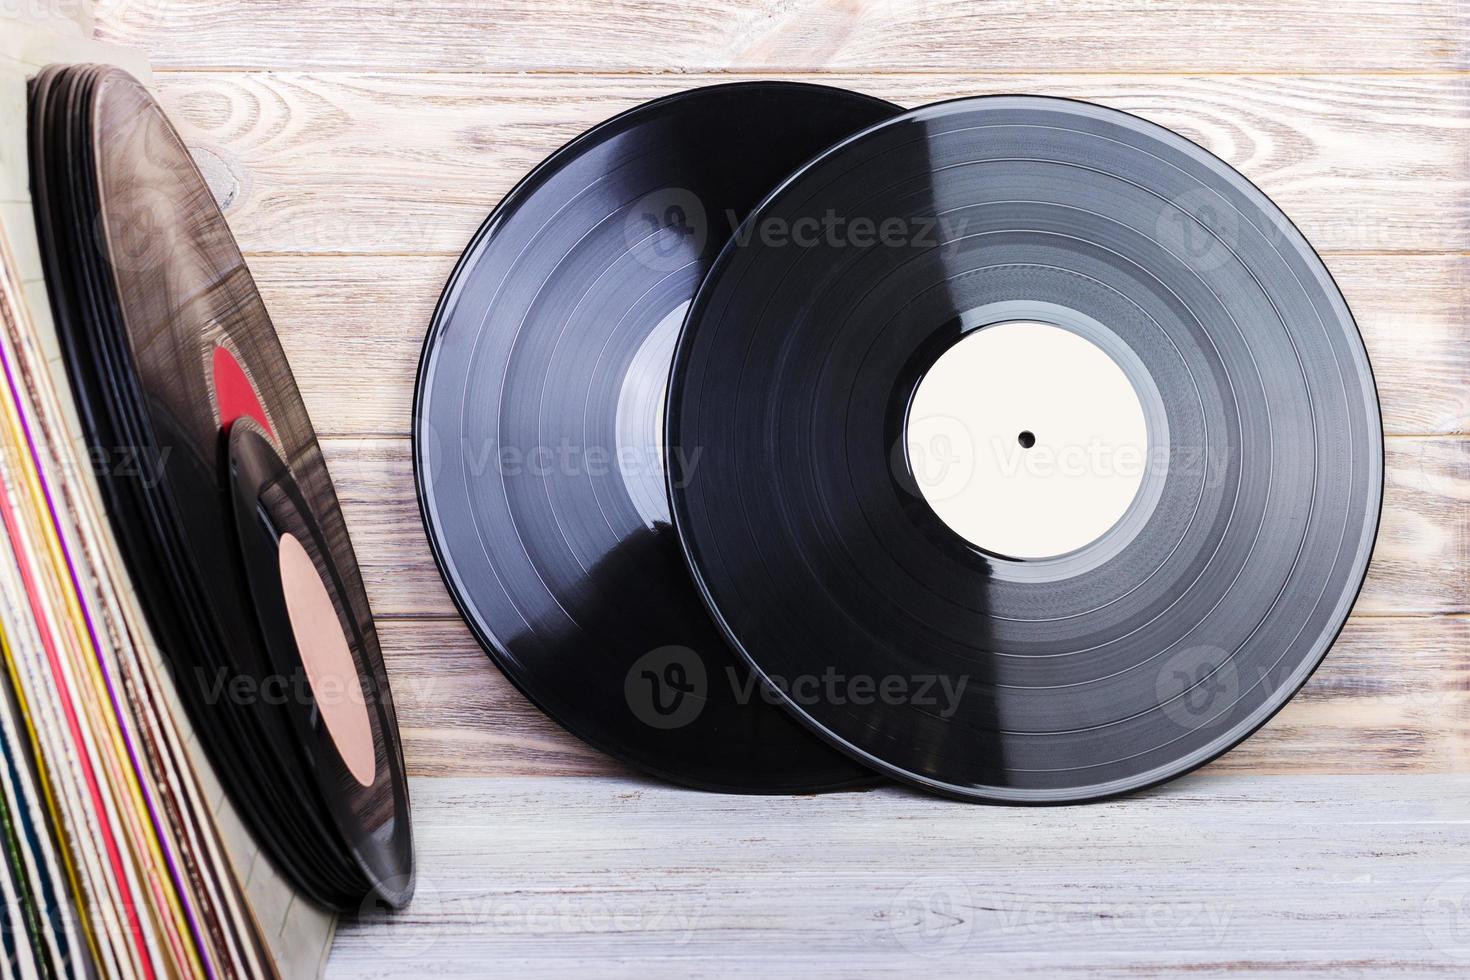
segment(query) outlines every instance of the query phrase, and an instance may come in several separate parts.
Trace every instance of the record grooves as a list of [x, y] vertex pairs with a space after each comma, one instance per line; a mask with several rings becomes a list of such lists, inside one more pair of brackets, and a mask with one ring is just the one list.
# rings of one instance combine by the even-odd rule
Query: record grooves
[[552, 718], [597, 747], [634, 766], [686, 785], [726, 791], [803, 792], [868, 782], [868, 771], [824, 747], [778, 710], [728, 650], [694, 593], [669, 521], [665, 474], [676, 480], [699, 465], [698, 453], [664, 459], [661, 405], [673, 346], [685, 310], [710, 262], [746, 212], [783, 176], [832, 142], [899, 111], [888, 103], [836, 89], [787, 83], [735, 83], [680, 93], [639, 106], [585, 133], [543, 162], [506, 197], [477, 233], [445, 288], [424, 346], [415, 397], [414, 460], [421, 507], [431, 544], [450, 593], [480, 642], [507, 677]]

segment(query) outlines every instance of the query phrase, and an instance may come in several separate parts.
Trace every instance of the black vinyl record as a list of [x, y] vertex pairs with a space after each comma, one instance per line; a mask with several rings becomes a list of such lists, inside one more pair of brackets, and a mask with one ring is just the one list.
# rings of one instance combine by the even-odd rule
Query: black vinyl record
[[634, 766], [686, 785], [725, 791], [774, 792], [812, 791], [870, 781], [871, 774], [813, 738], [780, 710], [727, 648], [694, 590], [670, 525], [665, 481], [700, 467], [699, 454], [664, 459], [662, 409], [671, 352], [687, 307], [712, 260], [744, 215], [785, 175], [835, 141], [900, 111], [889, 103], [825, 86], [760, 82], [706, 87], [643, 104], [585, 133], [544, 161], [501, 202], [472, 240], [445, 288], [424, 347], [415, 399], [414, 460], [422, 513], [446, 585], [478, 640], [507, 677], [552, 718], [590, 743]]
[[313, 900], [352, 911], [370, 897], [399, 906], [413, 892], [412, 849], [407, 787], [393, 703], [362, 581], [329, 475], [282, 349], [226, 222], [181, 140], [147, 91], [125, 72], [95, 65], [47, 69], [33, 81], [31, 95], [32, 184], [48, 287], [66, 368], [114, 533], [177, 690], [230, 798], [277, 869]]
[[[715, 263], [690, 312], [674, 358], [667, 416], [668, 453], [702, 452], [699, 467], [671, 486], [674, 520], [701, 591], [731, 642], [813, 732], [879, 771], [959, 798], [1034, 803], [1091, 800], [1156, 783], [1209, 761], [1257, 729], [1305, 682], [1341, 629], [1363, 580], [1376, 532], [1384, 477], [1381, 423], [1369, 362], [1349, 310], [1319, 257], [1280, 211], [1238, 172], [1179, 135], [1119, 111], [1058, 99], [992, 96], [918, 108], [846, 140], [794, 174], [758, 207]], [[978, 474], [1005, 454], [1042, 495], [1052, 490], [1025, 455], [1048, 449], [1049, 426], [1080, 429], [1113, 409], [1099, 392], [1121, 376], [1140, 439], [1133, 491], [1100, 534], [1077, 542], [1053, 534], [1089, 516], [1098, 501], [1085, 494], [1039, 512], [1001, 478], [982, 485], [973, 519], [998, 545], [961, 532], [920, 484], [912, 433], [927, 381], [947, 356], [984, 338], [998, 356], [972, 364], [971, 389], [953, 400], [947, 444], [969, 437], [974, 455], [951, 454]], [[963, 414], [1001, 388], [1024, 401], [1038, 388], [1059, 393], [1031, 406], [1048, 424], [995, 429]], [[774, 246], [769, 231], [819, 221], [833, 234]], [[1021, 351], [1086, 349], [1077, 360], [1002, 355], [1006, 335], [1022, 337]], [[1102, 486], [1103, 463], [1080, 460], [1077, 486]], [[1026, 553], [1028, 539], [1064, 541]]]

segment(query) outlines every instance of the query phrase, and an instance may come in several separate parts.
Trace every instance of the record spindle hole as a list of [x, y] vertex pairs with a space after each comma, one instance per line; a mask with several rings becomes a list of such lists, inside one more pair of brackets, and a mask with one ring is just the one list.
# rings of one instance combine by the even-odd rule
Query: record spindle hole
[[1148, 455], [1149, 430], [1139, 392], [1117, 361], [1099, 345], [1075, 330], [1038, 320], [1009, 320], [969, 330], [940, 354], [921, 378], [911, 400], [905, 426], [905, 442], [912, 476], [928, 506], [951, 531], [994, 557], [1039, 560], [1072, 553], [1099, 539], [1124, 516], [1143, 482]]

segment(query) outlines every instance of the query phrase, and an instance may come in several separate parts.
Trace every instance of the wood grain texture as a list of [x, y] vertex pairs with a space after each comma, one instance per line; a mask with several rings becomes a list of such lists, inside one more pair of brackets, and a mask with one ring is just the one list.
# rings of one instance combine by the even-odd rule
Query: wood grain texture
[[[409, 434], [413, 386], [423, 341], [437, 299], [455, 261], [451, 256], [260, 256], [249, 261], [277, 327], [319, 433], [334, 436], [383, 436]], [[1385, 431], [1390, 434], [1470, 434], [1470, 256], [1330, 255], [1325, 259], [1354, 312], [1372, 359], [1383, 410]], [[343, 360], [354, 365], [351, 372], [341, 371]]]
[[[1353, 618], [1309, 684], [1260, 732], [1209, 766], [1210, 772], [1281, 773], [1470, 772], [1470, 629], [1470, 617], [1383, 618]], [[440, 777], [581, 776], [625, 773], [620, 764], [571, 736], [531, 705], [494, 667], [459, 619], [379, 620], [381, 640], [400, 717], [410, 774]]]
[[802, 798], [736, 797], [680, 791], [634, 778], [418, 780], [413, 787], [420, 842], [420, 892], [406, 913], [343, 925], [328, 973], [332, 977], [397, 977], [431, 970], [434, 976], [851, 976], [855, 975], [1040, 977], [1464, 976], [1469, 948], [1460, 905], [1470, 891], [1465, 838], [1470, 822], [1470, 777], [1372, 776], [1281, 777], [1197, 774], [1158, 790], [1083, 808], [967, 807], [897, 789]]
[[148, 48], [157, 67], [282, 67], [284, 63], [344, 68], [557, 72], [834, 71], [1033, 71], [1041, 64], [1054, 70], [1251, 71], [1440, 71], [1466, 68], [1467, 14], [1457, 0], [1159, 0], [1146, 4], [1103, 0], [1085, 5], [1044, 0], [996, 0], [984, 4], [928, 0], [689, 0], [678, 4], [633, 0], [497, 0], [443, 0], [439, 2], [318, 0], [308, 8], [267, 0], [98, 0], [96, 14], [101, 37]]
[[[198, 157], [247, 253], [458, 253], [490, 208], [538, 161], [590, 125], [645, 100], [723, 77], [512, 77], [445, 74], [197, 73], [160, 74], [157, 87], [162, 101]], [[1026, 92], [1091, 100], [1141, 115], [1193, 138], [1239, 169], [1270, 195], [1321, 251], [1470, 251], [1470, 96], [1463, 76], [1181, 77], [1028, 74], [1014, 76], [840, 75], [821, 79], [912, 106], [967, 95]]]
[[[1470, 441], [1451, 438], [1413, 438], [1388, 441], [1386, 490], [1380, 533], [1369, 575], [1354, 611], [1369, 615], [1440, 615], [1470, 612], [1470, 578], [1464, 574], [1470, 558]], [[323, 447], [347, 521], [376, 616], [454, 616], [455, 612], [429, 554], [414, 492], [408, 439], [404, 438], [324, 439]]]

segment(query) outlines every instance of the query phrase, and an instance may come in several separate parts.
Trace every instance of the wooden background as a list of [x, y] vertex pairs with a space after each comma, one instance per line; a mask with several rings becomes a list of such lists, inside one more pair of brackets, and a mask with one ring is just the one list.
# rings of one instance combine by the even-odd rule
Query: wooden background
[[[100, 0], [95, 11], [97, 36], [147, 50], [160, 97], [204, 167], [260, 283], [325, 446], [381, 628], [419, 807], [427, 894], [475, 895], [465, 861], [489, 878], [539, 880], [497, 849], [494, 814], [534, 837], [537, 812], [602, 814], [565, 831], [609, 834], [628, 791], [698, 840], [696, 813], [722, 812], [732, 834], [789, 806], [673, 793], [632, 777], [546, 720], [493, 670], [454, 614], [425, 544], [411, 482], [408, 439], [412, 378], [432, 307], [457, 254], [486, 213], [530, 166], [582, 129], [640, 101], [679, 89], [732, 78], [795, 77], [843, 85], [911, 106], [958, 95], [1021, 92], [1081, 97], [1139, 114], [1188, 135], [1230, 162], [1273, 197], [1319, 249], [1357, 316], [1376, 370], [1388, 440], [1383, 526], [1368, 581], [1346, 631], [1308, 687], [1260, 733], [1195, 777], [1128, 805], [1037, 818], [1079, 848], [1088, 838], [1087, 813], [1118, 821], [1221, 821], [1220, 810], [1178, 812], [1179, 801], [1209, 796], [1267, 800], [1257, 818], [1271, 826], [1273, 801], [1308, 800], [1432, 797], [1430, 778], [1464, 799], [1470, 770], [1470, 129], [1470, 9], [1457, 0], [1204, 0], [946, 3], [938, 0], [498, 0], [313, 0]], [[530, 927], [485, 931], [484, 917], [462, 921], [430, 896], [406, 918], [344, 933], [342, 971], [395, 973], [378, 940], [453, 920], [457, 938], [492, 936], [473, 956], [446, 940], [433, 946], [450, 970], [546, 964], [547, 944], [521, 945]], [[1015, 817], [888, 792], [811, 804], [833, 833], [889, 812], [931, 846]], [[1220, 961], [1175, 950], [1194, 969], [1352, 967], [1322, 950], [1362, 936], [1264, 938], [1263, 943], [1306, 950], [1278, 962], [1243, 947]], [[641, 973], [655, 965], [702, 969], [718, 938], [739, 945], [744, 932], [731, 926], [673, 954], [636, 944], [605, 964]], [[756, 905], [748, 935], [795, 954], [807, 937], [827, 934], [797, 913]], [[1406, 859], [1470, 872], [1466, 851], [1422, 837], [1393, 835]], [[1437, 947], [1420, 932], [1363, 962], [1432, 972], [1445, 964], [1406, 950]], [[571, 894], [612, 867], [595, 847], [561, 868]], [[1149, 942], [1128, 942], [1107, 969], [1163, 969]], [[1381, 927], [1433, 890], [1433, 875], [1413, 897], [1381, 895]], [[730, 848], [712, 839], [702, 865], [715, 878]], [[609, 957], [613, 937], [648, 939], [650, 928], [595, 933]], [[528, 851], [553, 865], [576, 840]], [[1016, 970], [1087, 965], [1014, 958]], [[862, 798], [888, 800], [865, 815], [849, 808]], [[1290, 867], [1287, 852], [1255, 870]], [[477, 847], [445, 843], [464, 831]], [[670, 868], [675, 890], [695, 886]], [[838, 928], [827, 959], [845, 950]], [[879, 877], [901, 895], [904, 877]]]

